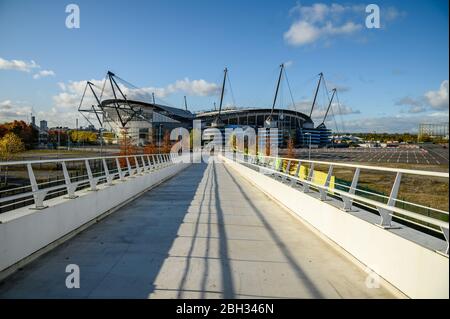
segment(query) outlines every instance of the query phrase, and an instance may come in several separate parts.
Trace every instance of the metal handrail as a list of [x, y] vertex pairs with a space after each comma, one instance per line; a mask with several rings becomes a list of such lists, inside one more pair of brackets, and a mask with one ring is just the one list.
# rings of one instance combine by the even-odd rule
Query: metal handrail
[[[425, 176], [443, 178], [450, 178], [448, 173], [415, 170], [390, 168], [333, 162], [329, 162], [257, 155], [244, 155], [240, 157], [236, 155], [236, 161], [265, 171], [273, 175], [281, 177], [282, 180], [289, 180], [291, 186], [299, 184], [303, 187], [303, 192], [307, 193], [314, 189], [319, 193], [319, 200], [327, 200], [329, 195], [340, 198], [343, 203], [342, 210], [347, 211], [352, 211], [354, 202], [365, 207], [370, 207], [377, 210], [381, 218], [380, 226], [386, 229], [395, 228], [392, 224], [392, 216], [443, 234], [447, 242], [447, 248], [445, 252], [448, 255], [449, 247], [449, 223], [440, 219], [428, 216], [402, 208], [394, 206], [396, 202], [400, 202], [410, 205], [425, 208], [434, 212], [446, 215], [448, 216], [449, 212], [430, 207], [426, 207], [422, 205], [397, 199], [402, 174]], [[361, 190], [357, 187], [361, 169], [368, 170], [396, 173], [396, 177], [391, 190], [389, 197], [383, 196], [388, 201], [385, 203], [355, 194]], [[351, 186], [348, 187], [347, 191], [334, 188], [330, 188], [330, 182], [334, 167], [346, 167], [355, 169]], [[325, 165], [329, 168], [324, 185], [313, 182], [314, 170], [314, 165]], [[310, 165], [306, 178], [299, 178], [300, 166], [308, 162]], [[291, 174], [292, 163], [297, 164], [295, 175]], [[286, 168], [283, 172], [283, 161], [286, 161]], [[431, 227], [425, 224], [433, 225], [435, 228]], [[365, 191], [365, 193], [372, 194], [371, 192]], [[379, 195], [374, 192], [373, 195]]]
[[125, 155], [109, 156], [95, 157], [91, 157], [83, 158], [85, 157], [71, 158], [50, 159], [42, 160], [19, 161], [0, 161], [0, 166], [18, 165], [22, 165], [30, 163], [31, 164], [57, 163], [72, 161], [89, 160], [109, 159], [137, 157], [145, 156], [150, 155], [148, 156], [157, 155], [170, 155], [170, 153], [159, 153], [157, 154], [143, 154]]
[[[34, 200], [34, 205], [33, 209], [45, 209], [44, 200], [50, 195], [64, 191], [67, 193], [69, 199], [77, 198], [75, 191], [81, 187], [95, 191], [98, 184], [103, 184], [112, 185], [113, 180], [124, 180], [135, 175], [139, 175], [152, 172], [174, 164], [174, 154], [166, 153], [159, 154], [144, 154], [113, 156], [81, 158], [71, 158], [25, 161], [20, 161], [0, 162], [0, 166], [26, 166], [28, 173], [28, 177], [30, 184], [2, 191], [2, 194], [7, 196], [0, 197], [0, 204], [8, 202], [0, 208], [10, 207], [19, 204]], [[38, 183], [34, 172], [33, 165], [46, 163], [60, 164], [64, 178], [51, 181]], [[75, 176], [70, 176], [66, 163], [70, 162], [82, 162], [81, 167], [86, 170], [86, 174]], [[89, 160], [101, 160], [101, 170], [92, 172]], [[31, 188], [31, 191], [9, 195], [7, 193], [27, 188]], [[115, 160], [115, 167], [108, 167], [108, 160]], [[55, 183], [62, 183], [64, 184], [47, 187], [44, 186]], [[120, 162], [121, 158], [126, 160], [125, 167]], [[134, 163], [132, 166], [130, 162]]]
[[321, 165], [330, 165], [344, 167], [365, 169], [372, 170], [389, 172], [393, 172], [395, 173], [399, 172], [405, 174], [417, 175], [437, 177], [449, 178], [449, 174], [450, 173], [419, 170], [404, 169], [398, 168], [394, 168], [374, 166], [367, 165], [353, 164], [349, 164], [337, 162], [318, 161], [314, 160], [296, 159], [290, 158], [269, 156], [255, 155], [245, 155], [247, 156], [268, 158], [280, 160], [295, 161], [300, 161], [303, 163], [313, 163]]

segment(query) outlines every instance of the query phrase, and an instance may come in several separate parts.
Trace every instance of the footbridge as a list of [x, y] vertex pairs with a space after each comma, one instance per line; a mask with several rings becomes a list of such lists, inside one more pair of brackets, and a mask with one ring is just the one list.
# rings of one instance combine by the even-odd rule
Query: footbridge
[[[0, 163], [3, 172], [8, 171], [9, 187], [0, 190], [0, 298], [449, 298], [448, 232], [448, 211], [398, 196], [405, 186], [413, 186], [417, 195], [430, 183], [440, 190], [439, 184], [448, 187], [448, 173], [442, 173], [263, 156], [210, 156], [207, 162], [192, 163], [191, 156], [182, 157], [172, 154], [157, 154], [92, 158]], [[362, 186], [368, 174], [382, 175], [382, 184], [389, 189], [389, 195], [384, 195]], [[68, 278], [76, 268], [78, 283], [71, 286]]]

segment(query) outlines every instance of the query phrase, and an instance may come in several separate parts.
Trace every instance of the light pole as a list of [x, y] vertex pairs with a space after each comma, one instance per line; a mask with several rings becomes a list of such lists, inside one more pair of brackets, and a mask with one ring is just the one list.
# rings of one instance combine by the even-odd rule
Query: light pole
[[309, 150], [308, 155], [309, 153], [308, 157], [310, 161], [311, 159], [311, 133], [307, 132], [306, 131], [305, 135], [309, 136]]

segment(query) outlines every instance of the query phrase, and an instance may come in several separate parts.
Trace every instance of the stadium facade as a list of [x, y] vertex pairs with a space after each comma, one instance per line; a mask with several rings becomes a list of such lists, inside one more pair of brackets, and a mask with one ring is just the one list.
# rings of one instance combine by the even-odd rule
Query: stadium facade
[[[205, 112], [193, 113], [189, 111], [164, 105], [131, 100], [124, 100], [110, 99], [101, 102], [104, 113], [104, 122], [109, 124], [113, 131], [120, 135], [122, 131], [121, 119], [127, 119], [125, 127], [128, 135], [137, 145], [144, 145], [149, 143], [160, 144], [165, 133], [181, 126], [189, 130], [193, 127], [193, 120], [201, 120], [202, 131], [211, 127], [218, 114], [215, 110]], [[286, 144], [289, 138], [293, 139], [296, 145], [303, 146], [313, 145], [318, 146], [325, 146], [330, 143], [331, 131], [322, 125], [315, 128], [312, 119], [304, 113], [285, 109], [274, 109], [272, 116], [270, 108], [240, 108], [238, 109], [225, 109], [221, 111], [220, 117], [224, 128], [251, 127], [256, 130], [265, 127], [265, 120], [270, 116], [278, 129], [281, 145]], [[131, 116], [124, 106], [131, 107], [135, 112]]]

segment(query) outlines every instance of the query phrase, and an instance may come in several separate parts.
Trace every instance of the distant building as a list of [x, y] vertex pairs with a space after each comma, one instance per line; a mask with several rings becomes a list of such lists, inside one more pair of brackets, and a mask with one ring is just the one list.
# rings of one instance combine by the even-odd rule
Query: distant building
[[447, 122], [448, 123], [428, 124], [419, 124], [419, 129], [418, 138], [420, 142], [422, 140], [424, 136], [427, 136], [432, 138], [436, 138], [438, 137], [443, 138], [448, 140], [449, 138], [449, 123]]
[[31, 125], [39, 132], [38, 135], [38, 145], [39, 147], [43, 147], [47, 145], [48, 141], [48, 124], [46, 120], [41, 120], [40, 123], [39, 128], [36, 124], [36, 121], [35, 116], [32, 116], [31, 119]]
[[46, 120], [41, 120], [40, 123], [40, 130], [44, 131], [48, 131], [48, 124]]

